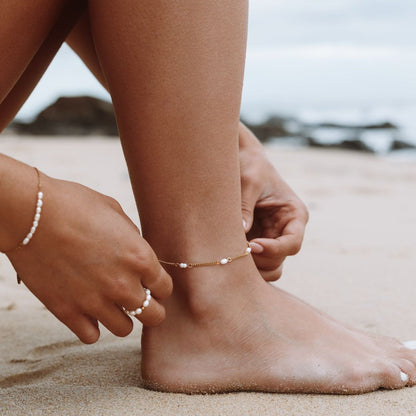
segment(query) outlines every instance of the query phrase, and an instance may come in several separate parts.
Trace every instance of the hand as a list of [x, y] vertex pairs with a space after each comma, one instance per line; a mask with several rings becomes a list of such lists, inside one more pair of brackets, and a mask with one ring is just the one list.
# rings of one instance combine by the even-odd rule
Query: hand
[[276, 171], [264, 154], [262, 146], [250, 130], [240, 123], [240, 169], [241, 175], [243, 224], [249, 240], [254, 260], [260, 272], [265, 280], [270, 281], [278, 280], [281, 276], [284, 261], [287, 256], [296, 254], [300, 250], [306, 224], [308, 220], [308, 211], [304, 204]]
[[28, 245], [6, 253], [19, 276], [32, 293], [60, 320], [69, 328], [85, 343], [94, 343], [99, 337], [98, 320], [117, 336], [126, 336], [131, 332], [133, 325], [131, 318], [123, 312], [122, 306], [129, 310], [134, 310], [142, 305], [145, 297], [144, 287], [151, 290], [152, 298], [149, 305], [138, 317], [144, 325], [154, 326], [159, 324], [165, 317], [164, 307], [157, 301], [170, 295], [172, 288], [171, 278], [160, 265], [153, 250], [141, 236], [138, 229], [125, 214], [115, 200], [78, 184], [54, 179], [42, 175], [44, 197], [42, 212], [37, 231]]

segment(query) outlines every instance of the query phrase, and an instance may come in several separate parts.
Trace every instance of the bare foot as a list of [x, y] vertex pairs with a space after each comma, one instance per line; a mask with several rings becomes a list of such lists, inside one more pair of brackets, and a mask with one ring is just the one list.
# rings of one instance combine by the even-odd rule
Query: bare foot
[[249, 258], [222, 268], [216, 267], [183, 271], [178, 272], [173, 296], [166, 302], [167, 320], [158, 328], [144, 328], [142, 343], [142, 377], [149, 388], [174, 392], [220, 392], [244, 390], [253, 391], [307, 393], [333, 393], [352, 394], [368, 392], [381, 388], [394, 389], [416, 384], [416, 353], [392, 339], [367, 335], [343, 325], [294, 297], [266, 283], [260, 278]]

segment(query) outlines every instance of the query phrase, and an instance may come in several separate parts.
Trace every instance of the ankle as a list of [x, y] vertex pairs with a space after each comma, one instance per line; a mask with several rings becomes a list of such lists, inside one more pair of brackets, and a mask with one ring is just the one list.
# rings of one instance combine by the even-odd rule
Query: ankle
[[227, 305], [234, 304], [237, 298], [243, 302], [251, 297], [250, 293], [253, 289], [258, 273], [251, 256], [246, 256], [223, 266], [218, 266], [202, 267], [190, 269], [178, 269], [166, 268], [173, 278], [174, 284], [174, 289], [172, 297], [172, 307], [180, 309], [181, 313], [185, 313], [194, 321], [204, 322], [218, 316], [222, 311], [227, 309]]

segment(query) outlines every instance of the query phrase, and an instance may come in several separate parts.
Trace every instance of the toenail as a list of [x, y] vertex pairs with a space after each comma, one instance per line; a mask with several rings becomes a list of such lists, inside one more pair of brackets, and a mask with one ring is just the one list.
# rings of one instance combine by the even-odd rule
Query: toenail
[[416, 340], [409, 340], [411, 341], [407, 341], [403, 342], [403, 344], [406, 348], [411, 349], [416, 349]]
[[403, 372], [401, 370], [400, 375], [402, 383], [403, 382], [407, 382], [409, 380], [409, 376]]

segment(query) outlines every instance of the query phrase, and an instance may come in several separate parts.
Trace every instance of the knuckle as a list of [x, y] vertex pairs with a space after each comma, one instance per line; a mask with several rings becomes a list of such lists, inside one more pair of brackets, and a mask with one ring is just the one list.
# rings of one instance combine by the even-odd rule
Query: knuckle
[[251, 204], [244, 199], [241, 202], [241, 208], [243, 213], [251, 214], [252, 212], [252, 204]]
[[300, 252], [301, 247], [301, 243], [298, 241], [296, 241], [290, 246], [289, 251], [289, 255], [295, 255]]
[[154, 269], [156, 262], [156, 258], [154, 254], [151, 250], [146, 247], [143, 247], [145, 248], [139, 250], [136, 255], [135, 258], [135, 267], [143, 273], [146, 274], [151, 273], [155, 270]]
[[309, 211], [306, 205], [303, 201], [299, 200], [299, 202], [298, 209], [305, 221], [306, 224], [309, 220]]
[[131, 286], [126, 277], [124, 276], [117, 276], [117, 277], [113, 279], [112, 290], [112, 297], [117, 298], [115, 299], [123, 298], [128, 294], [131, 292]]
[[262, 187], [262, 182], [258, 174], [258, 170], [251, 165], [252, 166], [247, 166], [243, 169], [241, 171], [241, 184], [243, 188], [251, 188], [256, 189], [260, 187]]

